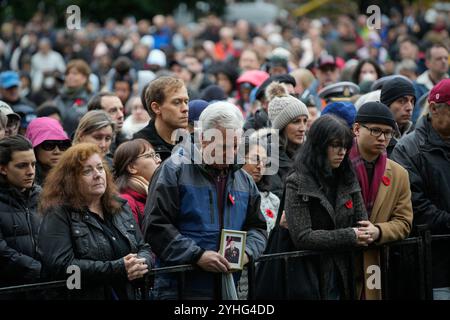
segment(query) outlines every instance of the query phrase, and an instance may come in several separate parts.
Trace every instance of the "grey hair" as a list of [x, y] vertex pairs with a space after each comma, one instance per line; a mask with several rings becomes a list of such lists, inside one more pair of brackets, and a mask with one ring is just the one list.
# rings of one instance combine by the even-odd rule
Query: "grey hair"
[[74, 137], [73, 144], [80, 143], [80, 139], [82, 135], [88, 134], [106, 127], [110, 125], [114, 134], [115, 130], [115, 122], [111, 118], [105, 111], [101, 110], [93, 110], [86, 113], [80, 120], [77, 128], [75, 132]]
[[400, 74], [400, 71], [404, 70], [406, 71], [410, 71], [416, 73], [417, 71], [417, 65], [413, 60], [409, 59], [404, 59], [406, 60], [402, 60], [396, 67], [395, 70], [395, 74]]
[[0, 128], [6, 129], [8, 120], [8, 118], [4, 113], [0, 111]]
[[214, 128], [235, 129], [240, 129], [243, 127], [244, 121], [242, 113], [238, 107], [231, 103], [224, 101], [218, 101], [207, 106], [201, 114], [199, 120], [203, 132], [204, 131]]

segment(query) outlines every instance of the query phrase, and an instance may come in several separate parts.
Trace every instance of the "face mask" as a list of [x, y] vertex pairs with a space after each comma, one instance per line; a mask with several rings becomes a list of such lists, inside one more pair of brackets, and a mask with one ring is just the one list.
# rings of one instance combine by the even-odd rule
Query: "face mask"
[[371, 73], [366, 73], [362, 75], [362, 81], [375, 81], [376, 79], [376, 78], [375, 74]]

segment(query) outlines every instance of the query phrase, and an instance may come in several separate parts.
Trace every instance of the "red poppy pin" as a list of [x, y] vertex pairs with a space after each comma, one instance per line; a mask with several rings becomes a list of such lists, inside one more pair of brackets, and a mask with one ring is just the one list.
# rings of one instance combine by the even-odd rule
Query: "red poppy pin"
[[74, 102], [74, 103], [76, 106], [80, 106], [84, 105], [84, 101], [83, 99], [77, 98]]
[[352, 200], [348, 200], [345, 204], [345, 206], [349, 209], [353, 208], [353, 204]]
[[268, 217], [273, 218], [274, 218], [274, 214], [272, 210], [270, 209], [266, 209], [265, 212]]
[[389, 178], [385, 176], [383, 176], [382, 179], [383, 184], [387, 186], [389, 186], [391, 182]]
[[231, 202], [232, 205], [235, 205], [235, 200], [233, 196], [232, 196], [230, 192], [228, 196], [230, 202]]

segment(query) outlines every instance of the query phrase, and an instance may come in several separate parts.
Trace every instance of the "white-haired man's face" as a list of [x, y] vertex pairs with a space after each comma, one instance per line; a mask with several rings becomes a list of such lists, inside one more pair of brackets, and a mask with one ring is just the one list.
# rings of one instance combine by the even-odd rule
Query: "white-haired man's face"
[[205, 163], [217, 169], [223, 170], [236, 162], [238, 147], [240, 141], [241, 129], [225, 129], [220, 127], [216, 128], [210, 129], [202, 133], [202, 149], [203, 159]]

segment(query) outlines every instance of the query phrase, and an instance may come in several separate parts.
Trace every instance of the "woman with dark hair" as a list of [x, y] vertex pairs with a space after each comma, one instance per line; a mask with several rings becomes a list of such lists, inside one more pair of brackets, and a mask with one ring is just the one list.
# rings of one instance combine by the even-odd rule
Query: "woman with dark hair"
[[[41, 265], [36, 249], [37, 236], [40, 222], [40, 218], [37, 212], [38, 201], [41, 189], [38, 185], [34, 184], [35, 168], [36, 159], [30, 141], [21, 135], [3, 138], [0, 142], [0, 287], [6, 287], [37, 282], [40, 278]], [[27, 293], [12, 293], [0, 296], [0, 299], [23, 299], [32, 296]]]
[[142, 278], [152, 266], [152, 254], [148, 245], [144, 243], [141, 233], [126, 202], [119, 197], [110, 172], [103, 159], [102, 151], [93, 143], [82, 143], [72, 147], [65, 152], [55, 168], [49, 173], [40, 199], [39, 210], [43, 217], [38, 239], [38, 248], [42, 261], [42, 274], [49, 279], [66, 279], [68, 266], [78, 266], [81, 273], [81, 289], [72, 291], [71, 297], [85, 300], [123, 300], [136, 299], [137, 293], [134, 280]]
[[127, 201], [132, 210], [134, 218], [141, 228], [143, 218], [144, 210], [147, 197], [148, 189], [153, 174], [161, 162], [161, 159], [149, 142], [143, 139], [137, 139], [125, 142], [118, 147], [114, 155], [114, 161], [115, 181], [118, 187], [121, 197]]
[[316, 257], [308, 258], [305, 262], [308, 266], [309, 287], [304, 290], [308, 293], [305, 299], [350, 299], [351, 260], [347, 254], [336, 252], [359, 246], [364, 246], [369, 243], [370, 235], [357, 229], [357, 222], [368, 219], [362, 198], [358, 181], [352, 169], [347, 152], [351, 148], [353, 137], [350, 130], [343, 120], [332, 115], [325, 115], [314, 122], [309, 132], [308, 139], [303, 145], [296, 158], [293, 172], [286, 179], [285, 213], [288, 227], [293, 243], [298, 250], [329, 250], [326, 254]]
[[356, 84], [360, 84], [362, 82], [373, 82], [378, 79], [384, 76], [384, 73], [378, 63], [371, 59], [362, 59], [357, 65], [352, 75], [352, 82]]

